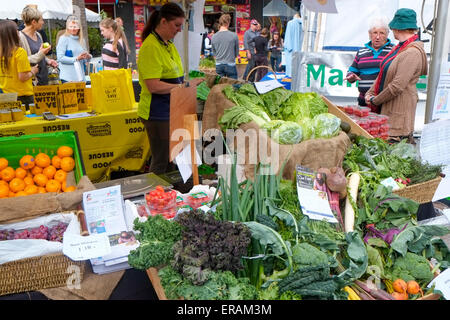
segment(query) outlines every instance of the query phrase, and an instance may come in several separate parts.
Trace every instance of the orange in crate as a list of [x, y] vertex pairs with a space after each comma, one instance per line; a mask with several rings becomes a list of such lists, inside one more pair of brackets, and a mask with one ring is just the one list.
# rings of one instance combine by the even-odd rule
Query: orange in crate
[[1, 159], [0, 157], [0, 171], [6, 168], [6, 166], [7, 168], [9, 163], [8, 160], [6, 158], [2, 157]]
[[51, 160], [49, 156], [47, 154], [43, 153], [40, 153], [35, 156], [35, 165], [41, 167], [41, 168], [45, 168], [49, 166], [51, 164]]
[[27, 193], [29, 195], [33, 194], [37, 194], [38, 192], [39, 191], [37, 186], [35, 185], [28, 185], [28, 187], [27, 185], [23, 191]]
[[20, 166], [24, 169], [29, 170], [27, 169], [32, 169], [35, 165], [35, 158], [30, 155], [24, 155], [20, 160]]
[[61, 158], [67, 157], [71, 157], [73, 154], [73, 149], [71, 147], [67, 146], [60, 146], [57, 150], [57, 155]]
[[24, 179], [27, 175], [28, 171], [20, 167], [18, 167], [15, 171], [15, 177], [17, 178]]
[[53, 166], [58, 169], [62, 168], [61, 167], [61, 158], [59, 156], [55, 155], [54, 157], [53, 155], [52, 162], [51, 160]]
[[24, 196], [28, 196], [28, 194], [24, 191], [20, 191], [16, 193], [15, 197]]
[[55, 180], [62, 184], [62, 183], [66, 181], [67, 176], [67, 172], [61, 169], [57, 170], [53, 178]]
[[37, 186], [41, 187], [45, 187], [48, 181], [49, 180], [47, 176], [42, 173], [41, 173], [34, 176], [33, 180], [36, 184]]
[[42, 173], [47, 176], [48, 179], [53, 179], [55, 174], [57, 170], [53, 165], [50, 165], [45, 168], [44, 169]]
[[15, 170], [11, 167], [5, 167], [0, 173], [1, 178], [5, 181], [8, 182], [15, 178]]
[[70, 187], [65, 187], [67, 188], [63, 191], [66, 192], [72, 192], [76, 190], [76, 187], [74, 186], [68, 186]]
[[45, 187], [48, 193], [49, 192], [59, 192], [61, 189], [61, 183], [56, 180], [52, 179], [48, 181]]
[[23, 179], [25, 183], [26, 187], [28, 185], [34, 185], [34, 181], [32, 177], [28, 176]]
[[73, 158], [71, 157], [63, 157], [61, 161], [61, 169], [67, 172], [69, 172], [73, 170], [75, 166], [75, 162]]
[[10, 190], [9, 187], [2, 184], [0, 186], [0, 198], [5, 198], [9, 197]]
[[40, 167], [36, 166], [30, 171], [32, 175], [33, 176], [43, 172], [43, 169]]
[[13, 192], [18, 193], [16, 192], [22, 191], [25, 189], [26, 185], [23, 179], [17, 178], [15, 178], [11, 180], [9, 184], [9, 189]]

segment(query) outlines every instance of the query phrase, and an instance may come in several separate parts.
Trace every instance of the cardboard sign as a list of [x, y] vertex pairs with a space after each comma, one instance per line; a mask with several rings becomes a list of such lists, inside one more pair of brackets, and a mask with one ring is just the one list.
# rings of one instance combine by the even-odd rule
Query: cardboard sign
[[84, 82], [76, 82], [75, 84], [77, 96], [78, 110], [80, 111], [89, 109], [88, 108], [86, 93], [86, 83]]
[[77, 88], [77, 84], [68, 82], [61, 85], [60, 86], [59, 94], [60, 108], [60, 114], [65, 114], [69, 113], [78, 112], [78, 105]]
[[34, 93], [34, 97], [35, 105], [34, 111], [36, 115], [42, 115], [42, 113], [48, 111], [54, 114], [59, 114], [58, 95], [59, 89], [59, 85], [49, 85], [45, 86], [33, 86]]

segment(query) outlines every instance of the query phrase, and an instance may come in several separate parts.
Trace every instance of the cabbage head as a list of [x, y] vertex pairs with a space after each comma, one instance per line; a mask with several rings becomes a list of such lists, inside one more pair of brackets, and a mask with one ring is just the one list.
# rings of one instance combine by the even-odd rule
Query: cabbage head
[[328, 113], [317, 114], [313, 119], [314, 133], [315, 138], [330, 138], [335, 136], [339, 134], [341, 121], [340, 119], [332, 114]]
[[289, 121], [285, 121], [281, 125], [271, 132], [271, 136], [277, 143], [282, 144], [299, 144], [302, 140], [302, 127], [298, 123]]

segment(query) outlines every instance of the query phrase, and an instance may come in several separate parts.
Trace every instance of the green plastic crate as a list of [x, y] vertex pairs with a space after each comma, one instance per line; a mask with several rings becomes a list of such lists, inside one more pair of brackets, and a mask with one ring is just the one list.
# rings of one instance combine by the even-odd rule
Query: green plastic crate
[[16, 168], [20, 166], [20, 159], [26, 154], [34, 156], [41, 152], [46, 153], [51, 158], [56, 154], [59, 147], [63, 145], [71, 147], [74, 152], [73, 157], [75, 161], [74, 173], [76, 182], [77, 184], [84, 174], [85, 176], [85, 169], [83, 164], [81, 151], [77, 133], [74, 131], [65, 131], [61, 132], [25, 135], [18, 137], [6, 137], [0, 138], [0, 157], [3, 157], [7, 159], [11, 167]]

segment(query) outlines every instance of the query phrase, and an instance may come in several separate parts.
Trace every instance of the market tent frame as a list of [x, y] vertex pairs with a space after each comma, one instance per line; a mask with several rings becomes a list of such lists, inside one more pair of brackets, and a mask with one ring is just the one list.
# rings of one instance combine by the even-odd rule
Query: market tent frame
[[266, 5], [263, 9], [263, 16], [278, 16], [289, 17], [293, 16], [298, 13], [297, 11], [293, 9], [284, 2], [281, 0], [272, 0], [271, 2]]

